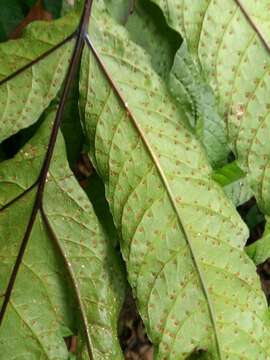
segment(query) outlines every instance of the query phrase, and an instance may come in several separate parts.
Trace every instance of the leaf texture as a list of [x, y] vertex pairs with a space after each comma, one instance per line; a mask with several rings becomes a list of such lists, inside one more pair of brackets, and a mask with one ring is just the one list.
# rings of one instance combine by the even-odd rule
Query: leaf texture
[[133, 41], [145, 49], [151, 57], [151, 62], [154, 69], [158, 74], [164, 78], [167, 78], [173, 63], [174, 56], [181, 43], [181, 39], [176, 32], [172, 31], [167, 25], [163, 14], [158, 7], [148, 2], [142, 1], [135, 1], [133, 10], [128, 19], [125, 27], [126, 27], [132, 40]]
[[202, 75], [198, 70], [189, 53], [185, 42], [177, 52], [175, 57], [173, 66], [170, 72], [169, 83], [169, 87], [172, 94], [175, 97], [178, 104], [184, 112], [189, 120], [190, 125], [193, 127], [197, 136], [205, 148], [210, 162], [213, 167], [220, 167], [226, 163], [230, 150], [227, 144], [227, 140], [224, 123], [217, 110], [217, 106], [215, 98], [211, 88], [206, 82]]
[[[189, 2], [182, 0], [178, 1], [172, 0], [154, 0], [163, 10], [169, 25], [174, 29], [181, 33], [186, 40], [196, 62], [201, 66], [202, 70], [213, 89], [219, 102], [219, 109], [224, 118], [231, 146], [242, 169], [248, 173], [249, 182], [255, 193], [261, 208], [268, 214], [270, 210], [270, 188], [269, 184], [270, 174], [269, 110], [270, 78], [269, 33], [270, 23], [268, 14], [269, 10], [269, 0], [258, 1], [248, 0], [244, 1], [234, 0], [205, 0]], [[239, 4], [242, 4], [243, 12]]]
[[182, 40], [178, 33], [169, 28], [162, 12], [156, 5], [144, 0], [140, 0], [136, 1], [132, 0], [105, 0], [104, 3], [109, 14], [120, 24], [126, 27], [132, 40], [133, 41], [145, 49], [151, 57], [152, 66], [157, 73], [162, 77], [167, 78], [171, 68], [175, 54], [180, 45]]
[[[121, 233], [121, 248], [127, 267], [130, 282], [149, 335], [155, 347], [155, 359], [185, 359], [200, 349], [206, 352], [209, 359], [269, 359], [267, 305], [253, 264], [243, 250], [248, 233], [247, 229], [219, 186], [211, 179], [211, 169], [199, 143], [181, 123], [181, 113], [176, 108], [161, 80], [151, 68], [151, 61], [144, 51], [131, 42], [126, 32], [109, 18], [95, 10], [95, 16], [91, 21], [90, 35], [99, 55], [95, 56], [88, 49], [84, 50], [80, 83], [82, 113], [85, 117], [84, 127], [90, 142], [90, 154], [98, 172], [105, 183], [106, 194], [115, 223]], [[100, 58], [113, 82], [123, 97], [124, 104], [112, 87], [112, 83], [104, 73], [99, 62]]]
[[[86, 315], [92, 343], [94, 359], [122, 359], [121, 351], [117, 338], [117, 321], [123, 297], [124, 285], [121, 266], [109, 239], [98, 221], [90, 202], [76, 181], [68, 166], [63, 139], [59, 133], [56, 149], [47, 179], [43, 201], [44, 211], [76, 280], [76, 286], [80, 293], [84, 311]], [[74, 294], [68, 291], [67, 270], [40, 213], [36, 219], [31, 236], [0, 331], [0, 353], [2, 359], [34, 359], [67, 360], [69, 356], [63, 337], [79, 332], [80, 346], [77, 355], [79, 359], [87, 359], [82, 326], [78, 306], [74, 299]], [[52, 121], [55, 115], [53, 111], [43, 123], [33, 138], [14, 159], [2, 163], [0, 167], [0, 203], [2, 207], [18, 196], [35, 183], [39, 174], [47, 146]], [[0, 211], [0, 293], [4, 294], [32, 208], [36, 190], [35, 185], [31, 190], [5, 208]]]
[[225, 193], [232, 202], [236, 207], [241, 205], [249, 200], [253, 195], [253, 193], [247, 181], [246, 175], [237, 165], [235, 161], [228, 164], [221, 168], [214, 171], [212, 176], [214, 180], [218, 182], [222, 186]]
[[73, 13], [59, 20], [52, 22], [35, 22], [28, 27], [23, 38], [18, 40], [13, 40], [0, 44], [0, 142], [22, 129], [34, 123], [40, 117], [42, 113], [56, 96], [60, 88], [66, 72], [72, 48], [74, 44], [72, 40], [64, 44], [46, 58], [35, 63], [26, 70], [18, 75], [11, 78], [5, 82], [5, 79], [7, 79], [22, 68], [38, 58], [58, 44], [62, 42], [71, 35], [75, 28], [78, 19]]
[[104, 0], [104, 4], [106, 9], [107, 9], [109, 14], [119, 23], [124, 25], [127, 21], [132, 12], [133, 12], [135, 3], [133, 0]]

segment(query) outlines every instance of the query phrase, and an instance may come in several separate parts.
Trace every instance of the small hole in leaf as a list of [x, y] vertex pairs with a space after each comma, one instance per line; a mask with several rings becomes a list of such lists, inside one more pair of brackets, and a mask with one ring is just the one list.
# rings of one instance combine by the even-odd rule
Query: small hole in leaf
[[125, 360], [142, 359], [146, 359], [153, 360], [153, 348], [151, 343], [148, 338], [141, 318], [138, 312], [134, 299], [133, 299], [131, 290], [129, 289], [127, 292], [126, 298], [122, 308], [119, 319], [119, 338], [122, 349], [125, 355]]
[[246, 245], [249, 245], [253, 243], [257, 240], [261, 238], [263, 234], [265, 226], [265, 218], [263, 214], [260, 210], [254, 197], [251, 198], [251, 199], [242, 205], [237, 208], [238, 211], [243, 220], [247, 225], [250, 231], [250, 235], [247, 241]]
[[227, 162], [230, 163], [236, 160], [235, 155], [234, 156], [233, 152], [230, 152], [228, 155]]
[[1, 160], [7, 160], [15, 156], [18, 151], [25, 145], [34, 134], [41, 123], [43, 119], [44, 118], [42, 118], [32, 125], [26, 128], [21, 130], [15, 134], [4, 140], [0, 145], [0, 154], [1, 152], [3, 159]]

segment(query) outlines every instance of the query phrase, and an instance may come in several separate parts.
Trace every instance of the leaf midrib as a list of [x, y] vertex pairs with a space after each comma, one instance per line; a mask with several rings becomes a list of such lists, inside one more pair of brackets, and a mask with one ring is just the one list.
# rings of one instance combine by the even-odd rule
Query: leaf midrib
[[12, 301], [9, 302], [10, 305], [14, 310], [17, 315], [27, 327], [29, 330], [34, 336], [34, 337], [39, 345], [40, 345], [40, 348], [43, 352], [47, 358], [49, 360], [51, 359], [47, 350], [41, 340], [39, 336], [37, 336], [37, 334], [33, 329], [30, 324], [26, 321], [22, 314], [20, 313], [15, 304], [14, 305]]
[[242, 12], [248, 22], [253, 29], [258, 35], [266, 49], [270, 52], [270, 45], [268, 41], [265, 37], [263, 33], [260, 29], [255, 21], [254, 21], [249, 13], [245, 7], [242, 1], [243, 0], [234, 0], [234, 1], [238, 6]]
[[194, 266], [199, 278], [200, 282], [208, 307], [210, 318], [214, 331], [217, 349], [218, 354], [220, 359], [222, 359], [220, 342], [218, 338], [217, 329], [214, 310], [211, 303], [210, 298], [203, 274], [200, 268], [199, 264], [196, 259], [195, 251], [186, 231], [175, 201], [173, 193], [166, 176], [159, 161], [158, 160], [153, 149], [152, 148], [150, 143], [145, 135], [143, 130], [136, 120], [130, 111], [130, 118], [133, 124], [141, 138], [152, 160], [156, 167], [158, 173], [167, 193], [172, 207], [176, 215], [179, 226], [183, 234], [190, 251], [192, 259]]
[[220, 341], [218, 337], [217, 327], [215, 319], [215, 314], [204, 278], [203, 273], [200, 268], [199, 263], [197, 262], [194, 249], [186, 231], [179, 212], [177, 206], [173, 193], [166, 176], [160, 163], [152, 147], [145, 134], [143, 129], [137, 121], [124, 97], [119, 90], [117, 85], [110, 76], [108, 71], [105, 65], [96, 50], [91, 41], [87, 35], [86, 40], [87, 44], [90, 50], [93, 54], [98, 62], [107, 79], [119, 98], [122, 104], [127, 112], [128, 117], [135, 128], [152, 160], [157, 170], [159, 176], [167, 193], [172, 207], [176, 215], [179, 226], [183, 234], [190, 251], [190, 252], [195, 269], [198, 275], [202, 290], [207, 303], [210, 319], [213, 329], [215, 338], [216, 346], [218, 357], [222, 360], [222, 355], [221, 350]]

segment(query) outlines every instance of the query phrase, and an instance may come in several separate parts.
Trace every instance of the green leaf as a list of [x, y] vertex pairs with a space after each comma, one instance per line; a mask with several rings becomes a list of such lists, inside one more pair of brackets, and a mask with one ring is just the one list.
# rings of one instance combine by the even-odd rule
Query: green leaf
[[36, 62], [26, 70], [6, 81], [10, 76], [23, 67], [35, 60], [58, 44], [64, 41], [73, 32], [78, 20], [73, 13], [59, 20], [52, 22], [37, 22], [30, 25], [22, 39], [9, 41], [0, 45], [0, 138], [0, 142], [22, 129], [34, 123], [40, 116], [57, 94], [60, 88], [66, 72], [73, 44], [73, 41], [69, 41], [58, 48], [55, 52], [44, 59]]
[[[59, 133], [53, 160], [49, 172], [43, 199], [43, 208], [57, 243], [55, 243], [41, 212], [38, 213], [11, 297], [0, 331], [0, 344], [1, 358], [10, 359], [10, 355], [19, 359], [67, 359], [69, 355], [63, 338], [79, 330], [79, 337], [82, 344], [79, 348], [78, 358], [86, 358], [82, 321], [74, 308], [74, 295], [67, 291], [67, 264], [72, 273], [81, 299], [80, 308], [76, 303], [76, 308], [85, 313], [92, 343], [94, 359], [122, 359], [121, 351], [117, 338], [117, 321], [124, 293], [124, 283], [120, 263], [107, 235], [98, 221], [90, 202], [70, 171], [67, 163], [63, 138]], [[0, 203], [2, 208], [0, 214], [0, 294], [3, 295], [7, 286], [32, 209], [37, 190], [35, 184], [41, 168], [47, 147], [52, 122], [55, 116], [53, 111], [43, 123], [31, 141], [13, 159], [0, 164]], [[61, 248], [66, 263], [64, 263], [57, 247]], [[9, 202], [16, 198], [15, 202]]]
[[65, 15], [70, 12], [74, 10], [79, 11], [81, 11], [83, 7], [83, 0], [62, 0], [62, 7], [61, 14], [64, 15]]
[[60, 16], [62, 7], [62, 1], [47, 0], [43, 0], [45, 10], [49, 12], [53, 15], [53, 18], [58, 18]]
[[246, 178], [246, 174], [240, 169], [235, 161], [234, 162], [227, 164], [223, 167], [214, 171], [212, 175], [213, 179], [222, 186], [225, 193], [232, 202], [236, 207], [241, 205], [249, 200], [253, 195], [253, 194], [249, 186]]
[[106, 200], [105, 195], [104, 185], [101, 180], [96, 173], [95, 173], [90, 176], [89, 182], [85, 190], [89, 197], [94, 208], [96, 214], [99, 220], [107, 232], [110, 239], [113, 244], [117, 246], [119, 241], [117, 231], [114, 225], [112, 216], [110, 212], [108, 204]]
[[12, 158], [30, 139], [34, 134], [39, 126], [42, 120], [42, 116], [40, 119], [30, 126], [21, 130], [17, 133], [8, 138], [1, 143], [0, 146], [3, 151], [4, 155], [5, 153], [5, 158], [2, 159], [5, 160]]
[[[121, 250], [127, 266], [129, 280], [150, 338], [155, 347], [155, 359], [183, 359], [199, 350], [206, 350], [209, 358], [217, 359], [234, 358], [268, 359], [269, 330], [267, 306], [254, 265], [243, 250], [248, 232], [236, 211], [221, 189], [211, 178], [211, 169], [199, 143], [181, 123], [181, 112], [177, 110], [161, 80], [151, 68], [151, 61], [141, 49], [129, 40], [128, 34], [110, 19], [96, 11], [92, 20], [90, 30], [91, 41], [97, 52], [96, 56], [84, 48], [80, 86], [82, 113], [85, 117], [85, 129], [90, 142], [90, 156], [105, 184], [106, 194], [115, 223], [121, 234]], [[108, 77], [101, 68], [100, 60], [105, 67]], [[121, 94], [122, 100], [113, 88], [113, 84]]]
[[156, 72], [162, 77], [167, 78], [172, 65], [175, 54], [181, 43], [181, 39], [176, 32], [172, 31], [167, 25], [164, 16], [158, 7], [146, 1], [142, 0], [140, 1], [135, 1], [133, 10], [127, 20], [126, 27], [128, 29], [131, 39], [146, 50], [151, 57], [151, 63]]
[[105, 0], [105, 4], [109, 13], [119, 23], [125, 25], [133, 41], [145, 49], [145, 50], [151, 57], [153, 67], [157, 73], [165, 78], [167, 78], [172, 65], [175, 54], [181, 43], [181, 39], [179, 35], [167, 26], [165, 19], [163, 14], [157, 6], [144, 0], [128, 0]]
[[106, 7], [108, 11], [115, 20], [121, 24], [126, 24], [130, 15], [134, 10], [135, 2], [134, 0], [104, 0], [105, 7]]
[[79, 157], [83, 147], [84, 141], [84, 137], [80, 120], [79, 108], [78, 103], [79, 99], [78, 80], [78, 76], [77, 76], [69, 95], [65, 107], [61, 128], [65, 140], [66, 146], [67, 156], [71, 169], [74, 170]]
[[139, 1], [135, 1], [134, 9], [132, 13], [128, 18], [126, 25], [127, 28], [133, 41], [145, 49], [151, 57], [151, 63], [156, 72], [162, 77], [167, 78], [170, 70], [173, 64], [173, 60], [176, 52], [180, 45], [181, 39], [176, 32], [172, 31], [167, 25], [164, 16], [158, 7], [146, 1], [143, 0]]
[[270, 104], [269, 100], [270, 76], [269, 70], [270, 62], [269, 52], [270, 48], [269, 25], [269, 4], [267, 0], [258, 1], [248, 0], [209, 0], [193, 1], [188, 4], [183, 0], [179, 0], [176, 7], [174, 0], [154, 0], [162, 9], [169, 25], [184, 37], [196, 63], [200, 65], [203, 73], [214, 91], [219, 102], [219, 111], [224, 117], [230, 143], [240, 166], [248, 175], [248, 180], [263, 211], [269, 215], [270, 211], [270, 160], [270, 144], [268, 135], [270, 130], [269, 112]]
[[265, 228], [264, 233], [261, 239], [258, 240], [252, 244], [246, 247], [246, 251], [247, 253], [254, 262], [257, 266], [258, 265], [264, 262], [269, 258], [270, 258], [270, 226], [269, 219], [267, 219], [267, 222]]
[[[169, 87], [171, 92], [175, 97], [178, 104], [184, 111], [189, 122], [196, 130], [197, 135], [204, 145], [211, 163], [214, 167], [221, 166], [225, 164], [230, 151], [227, 142], [224, 124], [217, 111], [214, 96], [210, 87], [203, 78], [196, 67], [184, 43], [175, 56], [175, 54], [181, 42], [180, 37], [167, 26], [163, 15], [157, 6], [146, 1], [136, 1], [132, 9], [132, 13], [128, 16], [129, 8], [133, 6], [125, 2], [125, 6], [118, 3], [107, 0], [109, 9], [116, 19], [121, 23], [125, 19], [124, 23], [129, 32], [131, 39], [146, 50], [151, 57], [153, 67], [157, 73], [166, 79], [170, 72]], [[122, 11], [126, 16], [121, 15]]]
[[7, 40], [9, 36], [15, 29], [24, 18], [27, 14], [31, 7], [35, 4], [36, 0], [0, 0], [0, 42]]
[[218, 112], [215, 98], [211, 88], [206, 82], [193, 61], [191, 56], [188, 51], [186, 43], [183, 43], [175, 57], [173, 66], [171, 70], [169, 84], [170, 90], [179, 105], [189, 119], [190, 124], [195, 130], [196, 135], [205, 147], [209, 160], [213, 167], [218, 167], [224, 165], [227, 161], [228, 156], [230, 151], [228, 145], [223, 121]]

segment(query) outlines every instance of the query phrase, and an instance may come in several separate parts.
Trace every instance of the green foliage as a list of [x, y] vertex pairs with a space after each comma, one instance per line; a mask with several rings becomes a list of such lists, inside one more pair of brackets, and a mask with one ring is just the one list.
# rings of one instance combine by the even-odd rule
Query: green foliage
[[61, 14], [64, 15], [65, 15], [71, 11], [75, 10], [80, 12], [83, 6], [83, 0], [63, 0], [59, 2], [61, 3], [62, 1], [62, 5]]
[[[20, 24], [35, 5], [37, 4], [38, 0], [0, 0], [0, 42], [6, 41], [9, 37]], [[58, 18], [60, 15], [62, 7], [66, 8], [66, 2], [57, 1], [53, 0], [44, 0], [40, 3], [42, 3], [44, 10], [50, 13], [54, 18]]]
[[[44, 209], [64, 254], [74, 274], [88, 322], [93, 346], [95, 359], [121, 359], [116, 333], [118, 316], [123, 296], [124, 287], [121, 267], [109, 239], [98, 221], [91, 205], [69, 169], [65, 155], [64, 143], [61, 134], [59, 134], [52, 164], [47, 180], [43, 201]], [[39, 213], [34, 225], [29, 244], [7, 312], [4, 324], [0, 328], [0, 341], [1, 355], [10, 360], [11, 351], [14, 357], [28, 359], [67, 359], [67, 350], [63, 337], [83, 331], [77, 314], [76, 316], [76, 300], [67, 288], [68, 284], [68, 275], [58, 250], [49, 235]], [[53, 111], [44, 121], [31, 141], [11, 160], [2, 163], [0, 169], [0, 203], [2, 207], [31, 187], [36, 182], [42, 163], [55, 113]], [[0, 223], [0, 271], [2, 279], [0, 293], [4, 293], [18, 250], [31, 210], [37, 186], [1, 212]], [[12, 332], [15, 327], [17, 332], [16, 337]], [[83, 347], [79, 353], [86, 352]]]
[[[268, 138], [269, 82], [269, 50], [266, 43], [269, 22], [266, 16], [266, 1], [254, 2], [247, 0], [243, 9], [239, 1], [204, 0], [191, 2], [167, 0], [110, 1], [94, 1], [88, 29], [88, 6], [83, 10], [81, 22], [78, 15], [83, 1], [58, 1], [57, 13], [67, 14], [57, 21], [31, 23], [21, 39], [0, 43], [0, 359], [67, 360], [73, 359], [116, 360], [124, 359], [116, 330], [128, 280], [154, 350], [154, 359], [164, 360], [199, 359], [269, 359], [269, 310], [255, 267], [269, 257], [269, 161], [270, 151]], [[246, 247], [249, 231], [265, 219], [259, 208], [266, 214], [267, 223], [262, 239]], [[88, 154], [94, 167], [78, 183], [78, 159], [81, 152]], [[241, 220], [236, 208], [249, 200], [255, 194], [257, 202]], [[77, 335], [77, 347], [70, 352], [64, 338]]]
[[170, 26], [181, 34], [186, 40], [194, 60], [200, 67], [205, 77], [213, 89], [218, 100], [220, 113], [226, 126], [229, 142], [236, 156], [240, 166], [248, 175], [249, 182], [262, 209], [268, 214], [270, 210], [269, 162], [270, 144], [268, 137], [270, 124], [269, 119], [269, 100], [268, 93], [270, 84], [269, 71], [270, 58], [269, 53], [269, 20], [266, 16], [268, 4], [265, 0], [257, 2], [250, 0], [244, 1], [244, 9], [248, 15], [246, 16], [236, 0], [223, 1], [219, 0], [210, 0], [194, 1], [187, 7], [184, 0], [180, 0], [175, 8], [173, 0], [154, 0], [163, 10]]
[[[34, 123], [41, 115], [58, 93], [64, 78], [67, 68], [73, 41], [69, 42], [56, 50], [56, 52], [46, 57], [46, 61], [40, 61], [35, 63], [30, 67], [19, 75], [14, 77], [0, 87], [0, 120], [2, 125], [0, 129], [0, 142], [22, 129]], [[78, 20], [73, 13], [64, 18], [54, 22], [38, 23], [31, 24], [22, 39], [7, 42], [0, 45], [0, 81], [6, 78], [51, 49], [62, 41], [71, 34], [75, 27]]]
[[49, 0], [43, 0], [44, 7], [46, 11], [50, 12], [54, 18], [58, 18], [60, 15], [62, 8], [62, 3], [61, 1]]
[[179, 106], [184, 112], [192, 128], [205, 147], [209, 160], [213, 167], [223, 166], [227, 160], [229, 153], [229, 148], [227, 142], [224, 125], [220, 116], [216, 108], [216, 102], [212, 90], [199, 72], [188, 51], [185, 43], [183, 43], [175, 57], [173, 66], [171, 70], [169, 84], [170, 90], [177, 102]]
[[76, 81], [73, 85], [72, 89], [70, 90], [70, 94], [65, 106], [65, 110], [62, 122], [61, 128], [65, 141], [66, 145], [67, 157], [71, 168], [73, 171], [76, 167], [76, 163], [81, 152], [83, 147], [84, 142], [84, 138], [83, 131], [81, 126], [79, 110], [78, 101], [79, 92], [78, 87], [78, 82]]
[[[100, 225], [86, 196], [80, 188], [66, 162], [64, 145], [61, 135], [59, 135], [43, 199], [43, 205], [53, 230], [74, 273], [86, 313], [94, 349], [95, 359], [120, 358], [120, 353], [116, 341], [117, 318], [121, 305], [124, 287], [119, 264], [109, 239]], [[72, 295], [66, 296], [67, 278], [65, 268], [58, 251], [48, 235], [40, 214], [35, 223], [27, 251], [6, 316], [5, 322], [0, 329], [0, 337], [1, 355], [8, 359], [12, 348], [16, 350], [16, 356], [32, 357], [38, 359], [67, 359], [67, 351], [63, 337], [82, 329], [79, 321], [74, 325], [74, 302]], [[55, 113], [51, 113], [41, 126], [33, 138], [18, 154], [14, 159], [2, 163], [0, 169], [0, 205], [4, 206], [35, 184], [41, 167]], [[0, 224], [1, 242], [1, 291], [3, 295], [9, 277], [32, 206], [37, 187], [36, 186], [19, 200], [2, 211]], [[18, 334], [10, 339], [10, 334]]]
[[245, 174], [238, 166], [235, 162], [231, 162], [213, 172], [212, 176], [214, 180], [218, 182], [222, 186], [224, 191], [229, 198], [236, 207], [241, 205], [246, 202], [251, 198], [253, 194], [248, 184], [247, 179]]
[[186, 6], [184, 0], [180, 0], [176, 8], [173, 1], [153, 0], [163, 11], [169, 25], [183, 36], [186, 40], [193, 59], [212, 88], [218, 101], [219, 111], [227, 130], [228, 141], [237, 159], [238, 164], [247, 174], [247, 179], [258, 202], [260, 208], [265, 214], [269, 215], [270, 194], [269, 189], [270, 172], [269, 167], [270, 145], [268, 137], [270, 124], [269, 119], [269, 66], [270, 62], [269, 51], [269, 20], [266, 15], [268, 7], [267, 1], [256, 2], [249, 0], [244, 2], [237, 0], [229, 0], [225, 3], [221, 0], [203, 0]]
[[[122, 103], [92, 54], [85, 48], [83, 59], [80, 90], [86, 131], [90, 139], [89, 153], [98, 172], [105, 183], [106, 195], [117, 227], [121, 233], [121, 250], [127, 265], [128, 278], [138, 302], [140, 311], [151, 339], [155, 346], [157, 359], [183, 359], [196, 349], [207, 349], [208, 355], [218, 359], [232, 352], [243, 356], [250, 353], [262, 359], [267, 357], [267, 308], [254, 267], [243, 250], [248, 231], [221, 190], [211, 178], [211, 171], [201, 147], [192, 134], [188, 132], [179, 120], [181, 113], [170, 99], [166, 88], [151, 67], [151, 62], [141, 49], [130, 41], [126, 32], [103, 14], [92, 19], [90, 35], [109, 73], [124, 99]], [[255, 323], [247, 329], [247, 318], [254, 318]], [[238, 336], [238, 342], [230, 342], [236, 331]], [[243, 315], [231, 322], [236, 312]], [[253, 327], [256, 322], [261, 330], [255, 332]], [[249, 347], [252, 342], [262, 344]], [[194, 327], [194, 318], [197, 323]]]
[[133, 41], [145, 49], [151, 57], [151, 62], [154, 69], [158, 74], [164, 78], [167, 78], [174, 60], [175, 53], [181, 44], [181, 39], [179, 35], [167, 27], [165, 19], [159, 9], [159, 8], [147, 1], [142, 0], [135, 2], [133, 11], [128, 18], [125, 25]]
[[0, 42], [7, 40], [9, 36], [15, 29], [24, 18], [27, 14], [31, 7], [35, 4], [36, 0], [0, 0]]

